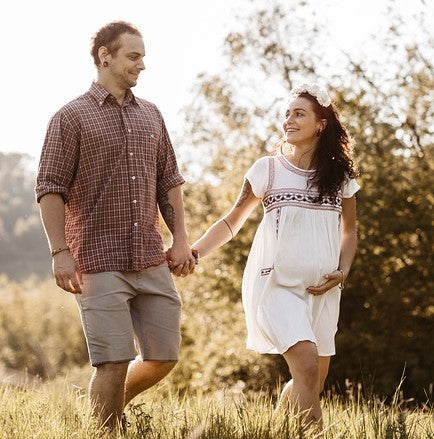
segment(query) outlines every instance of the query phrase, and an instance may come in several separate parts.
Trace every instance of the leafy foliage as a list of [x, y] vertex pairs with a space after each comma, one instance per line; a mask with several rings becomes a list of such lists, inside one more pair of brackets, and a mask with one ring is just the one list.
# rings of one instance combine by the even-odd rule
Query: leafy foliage
[[31, 171], [33, 164], [28, 156], [15, 153], [4, 154], [0, 152], [0, 272], [5, 273], [10, 277], [17, 280], [23, 280], [34, 274], [45, 277], [50, 271], [50, 257], [33, 192], [34, 182], [34, 176]]
[[[423, 401], [431, 397], [434, 343], [433, 335], [432, 218], [432, 197], [434, 103], [433, 44], [424, 3], [414, 2], [412, 17], [399, 17], [391, 3], [388, 29], [371, 41], [371, 50], [355, 56], [331, 51], [324, 20], [316, 14], [311, 2], [295, 1], [289, 3], [273, 0], [257, 7], [251, 14], [240, 17], [238, 27], [226, 37], [227, 64], [221, 72], [204, 74], [198, 78], [194, 98], [185, 113], [184, 147], [179, 150], [185, 174], [192, 176], [184, 192], [188, 226], [192, 243], [235, 202], [245, 172], [258, 157], [272, 153], [275, 142], [279, 139], [280, 125], [288, 89], [301, 80], [318, 80], [329, 84], [335, 101], [355, 142], [355, 156], [361, 172], [360, 181], [362, 189], [357, 195], [358, 211], [359, 249], [342, 300], [336, 355], [333, 359], [328, 381], [330, 386], [345, 393], [345, 380], [361, 382], [366, 393], [373, 387], [381, 395], [392, 396], [405, 367], [404, 395]], [[240, 296], [241, 278], [252, 239], [262, 214], [259, 207], [233, 241], [201, 262], [195, 276], [176, 281], [184, 302], [182, 359], [169, 378], [182, 390], [201, 389], [208, 391], [224, 388], [252, 390], [276, 388], [276, 381], [289, 378], [286, 366], [280, 356], [260, 356], [245, 349], [245, 327]], [[0, 363], [46, 377], [85, 363], [87, 358], [78, 316], [69, 299], [61, 299], [53, 281], [39, 285], [35, 279], [20, 285], [3, 283], [0, 288]], [[31, 272], [45, 275], [49, 270], [48, 251], [33, 199], [32, 182], [22, 156], [2, 154], [0, 158], [0, 269], [14, 279], [25, 278]], [[415, 20], [420, 31], [417, 36], [405, 32], [407, 20]]]
[[8, 281], [6, 277], [0, 277], [0, 373], [3, 366], [13, 370], [23, 371], [31, 375], [45, 379], [52, 378], [63, 372], [65, 373], [75, 366], [81, 366], [87, 363], [88, 359], [86, 346], [73, 297], [53, 285], [53, 280], [42, 282], [36, 278], [29, 278], [26, 282], [19, 284]]
[[[191, 230], [202, 230], [230, 207], [242, 182], [242, 176], [251, 164], [262, 155], [273, 153], [273, 145], [278, 139], [281, 108], [291, 86], [302, 79], [328, 83], [344, 121], [355, 142], [355, 156], [361, 172], [360, 181], [362, 189], [357, 196], [358, 210], [359, 250], [343, 297], [337, 344], [338, 354], [332, 363], [329, 382], [343, 389], [345, 377], [363, 382], [367, 390], [374, 383], [376, 391], [390, 396], [404, 368], [406, 376], [403, 388], [406, 393], [423, 399], [432, 385], [434, 305], [432, 301], [433, 279], [431, 274], [432, 210], [432, 188], [434, 105], [433, 47], [423, 3], [418, 3], [413, 17], [426, 39], [409, 40], [405, 30], [405, 20], [391, 6], [387, 36], [372, 40], [372, 52], [362, 57], [335, 54], [340, 63], [329, 64], [320, 55], [327, 44], [327, 31], [322, 20], [312, 12], [312, 3], [274, 1], [239, 20], [239, 28], [228, 35], [226, 40], [227, 66], [220, 74], [203, 75], [199, 78], [196, 97], [186, 112], [186, 123], [193, 146], [205, 160], [201, 183], [195, 184], [185, 192]], [[214, 269], [207, 265], [202, 277], [205, 291], [212, 291], [212, 296], [228, 298], [235, 304], [239, 303], [240, 280], [260, 213], [257, 211], [252, 222], [248, 223], [236, 238], [213, 257]], [[266, 368], [276, 368], [266, 359], [257, 361]], [[381, 60], [375, 58], [377, 53], [381, 53]], [[298, 39], [302, 28], [303, 40]]]

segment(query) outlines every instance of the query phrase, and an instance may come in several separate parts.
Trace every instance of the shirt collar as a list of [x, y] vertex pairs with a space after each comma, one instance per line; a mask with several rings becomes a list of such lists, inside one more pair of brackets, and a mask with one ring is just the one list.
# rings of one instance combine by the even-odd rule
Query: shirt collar
[[[97, 100], [101, 107], [109, 97], [112, 97], [111, 93], [105, 89], [102, 85], [94, 81], [91, 86], [89, 91], [92, 96]], [[136, 103], [136, 99], [134, 95], [130, 89], [128, 89], [125, 97], [123, 105], [127, 105], [132, 102]]]

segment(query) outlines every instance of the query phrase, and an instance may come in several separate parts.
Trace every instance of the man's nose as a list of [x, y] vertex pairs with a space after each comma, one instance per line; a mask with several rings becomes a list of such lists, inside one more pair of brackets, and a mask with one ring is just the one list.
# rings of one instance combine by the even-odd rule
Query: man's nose
[[143, 60], [140, 60], [139, 64], [138, 62], [137, 68], [139, 68], [141, 70], [145, 70], [145, 66]]

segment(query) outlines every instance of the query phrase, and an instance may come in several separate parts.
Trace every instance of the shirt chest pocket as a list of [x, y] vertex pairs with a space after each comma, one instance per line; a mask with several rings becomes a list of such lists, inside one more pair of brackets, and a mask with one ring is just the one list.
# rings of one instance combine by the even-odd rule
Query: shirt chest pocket
[[158, 143], [159, 139], [159, 134], [156, 129], [150, 128], [143, 128], [136, 131], [135, 141], [139, 147], [144, 147], [152, 151], [157, 152]]
[[142, 174], [146, 181], [155, 180], [157, 176], [157, 159], [158, 155], [157, 150], [157, 145], [153, 138], [148, 135], [149, 139], [144, 138], [134, 146], [135, 147], [130, 149], [134, 151], [134, 156], [130, 157], [134, 159], [134, 163], [138, 168], [140, 173]]
[[154, 176], [154, 171], [156, 164], [156, 159], [158, 155], [158, 133], [151, 129], [144, 129], [142, 128], [135, 131], [131, 137], [129, 145], [129, 151], [134, 154], [134, 159], [138, 161], [136, 162], [140, 167], [144, 167], [144, 171], [150, 176]]

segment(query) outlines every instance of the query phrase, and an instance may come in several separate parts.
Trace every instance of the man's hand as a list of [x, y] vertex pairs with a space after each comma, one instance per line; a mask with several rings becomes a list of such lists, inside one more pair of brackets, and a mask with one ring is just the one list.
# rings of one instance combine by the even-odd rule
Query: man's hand
[[311, 286], [307, 288], [307, 292], [314, 295], [321, 295], [325, 293], [332, 288], [340, 284], [345, 280], [342, 271], [336, 270], [333, 272], [325, 275], [326, 282], [318, 286]]
[[54, 256], [52, 265], [53, 273], [55, 277], [57, 285], [64, 290], [70, 292], [74, 294], [83, 294], [80, 285], [82, 283], [82, 277], [77, 265], [69, 251], [62, 251]]
[[190, 248], [187, 243], [176, 243], [174, 242], [171, 248], [166, 251], [166, 256], [169, 266], [170, 270], [174, 275], [184, 277], [194, 272], [195, 264], [195, 259], [192, 253]]

